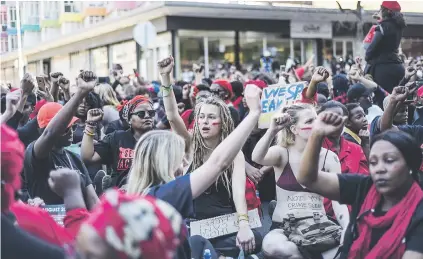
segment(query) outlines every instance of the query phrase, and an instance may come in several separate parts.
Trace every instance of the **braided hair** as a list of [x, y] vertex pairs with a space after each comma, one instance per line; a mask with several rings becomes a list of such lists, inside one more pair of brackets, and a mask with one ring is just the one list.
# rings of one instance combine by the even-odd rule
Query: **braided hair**
[[[198, 119], [201, 109], [205, 104], [209, 104], [214, 105], [219, 108], [220, 112], [221, 124], [220, 144], [234, 129], [234, 123], [232, 119], [230, 111], [228, 107], [221, 99], [211, 96], [201, 100], [195, 107], [195, 118], [193, 136], [193, 156], [192, 169], [193, 171], [205, 163], [204, 159], [208, 153], [213, 150], [207, 146], [202, 136], [201, 137], [200, 129], [198, 123]], [[221, 181], [231, 197], [231, 178], [233, 171], [233, 162], [230, 167], [224, 170], [223, 174], [221, 174], [216, 182], [216, 188], [219, 181]]]

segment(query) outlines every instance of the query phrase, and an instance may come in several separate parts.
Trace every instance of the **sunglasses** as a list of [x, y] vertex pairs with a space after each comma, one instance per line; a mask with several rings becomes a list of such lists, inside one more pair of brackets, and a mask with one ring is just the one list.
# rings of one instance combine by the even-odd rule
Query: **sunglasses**
[[137, 115], [138, 117], [142, 119], [146, 117], [146, 113], [147, 114], [149, 115], [147, 116], [151, 118], [154, 117], [156, 113], [155, 110], [149, 110], [147, 111], [140, 111], [136, 113], [132, 113], [131, 115]]

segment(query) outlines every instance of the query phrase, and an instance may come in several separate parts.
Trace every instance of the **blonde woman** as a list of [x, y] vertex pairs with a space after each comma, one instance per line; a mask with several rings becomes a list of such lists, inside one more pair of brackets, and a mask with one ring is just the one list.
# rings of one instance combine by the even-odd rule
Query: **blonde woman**
[[102, 124], [104, 128], [106, 128], [108, 124], [114, 121], [119, 120], [119, 113], [117, 109], [117, 108], [120, 104], [116, 96], [116, 94], [112, 87], [108, 84], [101, 84], [97, 86], [96, 85], [95, 91], [103, 102], [104, 103], [103, 110], [103, 118], [101, 124]]
[[[257, 163], [266, 166], [273, 166], [275, 174], [277, 199], [277, 204], [272, 217], [272, 225], [270, 231], [265, 237], [263, 241], [263, 251], [266, 256], [273, 258], [298, 258], [320, 256], [320, 252], [308, 251], [299, 246], [291, 240], [292, 228], [297, 227], [291, 224], [296, 224], [311, 217], [322, 222], [328, 222], [323, 204], [323, 197], [309, 191], [299, 184], [296, 179], [300, 165], [302, 162], [302, 154], [312, 130], [314, 121], [317, 117], [316, 111], [311, 105], [300, 103], [289, 106], [283, 108], [282, 112], [273, 117], [269, 128], [265, 134], [257, 144], [252, 154], [252, 160]], [[323, 148], [320, 154], [319, 167], [328, 172], [335, 173], [341, 173], [340, 163], [336, 154]], [[276, 136], [279, 143], [274, 146], [270, 146]], [[340, 237], [340, 230], [335, 233]]]
[[[245, 159], [242, 151], [238, 151], [236, 157], [229, 167], [223, 168], [219, 177], [211, 187], [209, 188], [194, 201], [194, 207], [195, 211], [192, 218], [200, 220], [233, 213], [238, 213], [239, 217], [239, 230], [237, 234], [210, 239], [210, 241], [218, 252], [225, 256], [238, 257], [240, 246], [247, 254], [260, 252], [261, 236], [259, 232], [251, 230], [248, 220], [242, 220], [247, 218], [247, 207], [245, 195], [246, 178], [245, 169]], [[216, 152], [216, 148], [234, 129], [234, 124], [228, 107], [221, 99], [213, 97], [206, 98], [197, 104], [195, 108], [194, 127], [192, 136], [188, 131], [183, 120], [179, 114], [175, 97], [170, 82], [170, 74], [174, 65], [173, 56], [159, 62], [159, 70], [162, 77], [163, 89], [163, 99], [167, 117], [173, 131], [184, 139], [187, 156], [187, 160], [191, 162], [188, 172], [195, 171], [209, 161], [212, 152]], [[229, 153], [227, 151], [223, 151], [225, 156]], [[216, 163], [215, 166], [221, 166]]]
[[190, 171], [190, 173], [175, 179], [175, 176], [181, 168], [185, 146], [185, 142], [183, 138], [171, 132], [158, 130], [147, 133], [140, 138], [135, 148], [134, 160], [129, 174], [128, 187], [128, 192], [132, 194], [149, 194], [166, 201], [176, 208], [184, 218], [192, 217], [194, 210], [194, 200], [203, 194], [205, 190], [212, 186], [214, 189], [214, 183], [226, 172], [226, 168], [230, 167], [235, 159], [238, 159], [240, 150], [257, 123], [261, 112], [260, 103], [260, 98], [261, 90], [254, 86], [248, 86], [245, 91], [245, 96], [251, 112], [235, 130], [216, 146], [213, 152], [210, 152], [207, 160], [197, 168]]

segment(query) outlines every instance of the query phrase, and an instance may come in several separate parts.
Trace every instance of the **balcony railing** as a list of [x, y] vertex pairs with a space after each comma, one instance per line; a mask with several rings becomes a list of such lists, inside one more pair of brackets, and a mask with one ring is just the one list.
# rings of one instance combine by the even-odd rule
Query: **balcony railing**
[[104, 7], [86, 7], [83, 12], [84, 16], [105, 16], [107, 13], [107, 9]]
[[41, 28], [55, 28], [60, 27], [60, 21], [58, 20], [48, 19], [44, 19], [46, 20], [41, 20], [40, 25]]
[[83, 16], [81, 13], [62, 13], [59, 20], [60, 24], [64, 22], [82, 22], [84, 17]]
[[40, 25], [36, 24], [23, 24], [22, 26], [22, 30], [25, 31], [30, 31], [35, 32], [40, 31]]

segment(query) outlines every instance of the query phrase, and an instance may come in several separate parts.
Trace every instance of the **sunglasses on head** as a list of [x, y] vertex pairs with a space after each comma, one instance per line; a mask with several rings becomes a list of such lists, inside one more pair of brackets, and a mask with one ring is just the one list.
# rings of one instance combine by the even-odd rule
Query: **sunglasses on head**
[[142, 119], [146, 117], [146, 113], [147, 114], [149, 115], [147, 116], [151, 118], [155, 116], [155, 110], [149, 110], [147, 111], [141, 111], [134, 113], [132, 113], [132, 115], [136, 115]]

